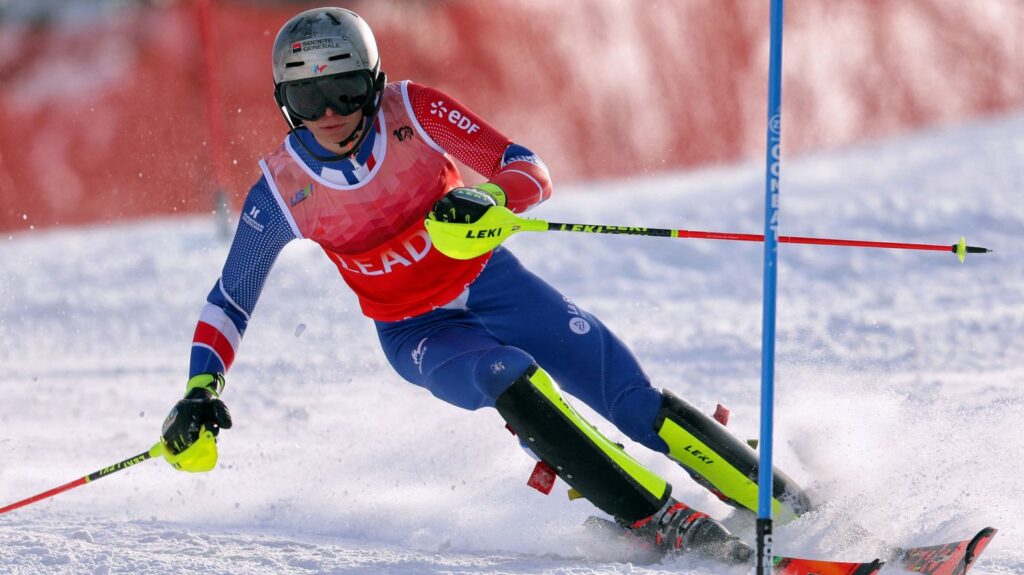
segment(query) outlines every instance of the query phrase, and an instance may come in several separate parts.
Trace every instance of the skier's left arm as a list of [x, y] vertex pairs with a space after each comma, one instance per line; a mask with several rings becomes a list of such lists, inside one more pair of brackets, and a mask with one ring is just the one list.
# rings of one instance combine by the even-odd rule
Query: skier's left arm
[[[544, 162], [531, 150], [510, 140], [458, 101], [439, 90], [406, 81], [403, 85], [404, 95], [420, 132], [432, 147], [453, 157], [488, 179], [486, 183], [477, 185], [469, 193], [480, 190], [492, 198], [496, 205], [505, 206], [514, 212], [521, 213], [541, 203], [550, 197], [552, 190], [550, 175]], [[457, 193], [453, 196], [446, 196], [445, 200], [459, 202], [464, 198]]]

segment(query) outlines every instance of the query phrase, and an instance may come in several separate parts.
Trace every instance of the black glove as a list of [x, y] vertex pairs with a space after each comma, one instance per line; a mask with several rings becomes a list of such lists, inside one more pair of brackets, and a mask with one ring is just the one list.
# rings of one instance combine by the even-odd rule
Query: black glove
[[228, 429], [233, 425], [229, 409], [218, 396], [224, 385], [224, 377], [220, 374], [201, 374], [190, 379], [186, 396], [175, 405], [163, 423], [162, 432], [163, 443], [171, 454], [176, 455], [184, 451], [199, 439], [201, 427], [204, 427], [216, 436], [221, 428]]
[[486, 183], [478, 187], [466, 187], [454, 188], [434, 204], [430, 216], [437, 221], [455, 223], [473, 223], [477, 221], [492, 207], [498, 205], [502, 207], [505, 203], [505, 194], [496, 184]]

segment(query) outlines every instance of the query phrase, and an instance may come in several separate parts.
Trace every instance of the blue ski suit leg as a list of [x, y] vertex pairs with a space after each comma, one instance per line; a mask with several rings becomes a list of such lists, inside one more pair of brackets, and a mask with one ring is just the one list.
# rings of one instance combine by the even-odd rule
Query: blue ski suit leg
[[662, 403], [662, 394], [651, 386], [649, 379], [627, 347], [601, 322], [523, 266], [506, 248], [497, 248], [480, 276], [470, 285], [465, 309], [438, 309], [403, 321], [375, 323], [382, 346], [390, 363], [403, 378], [430, 391], [435, 396], [451, 404], [471, 410], [494, 405], [496, 399], [534, 363], [546, 370], [565, 392], [580, 399], [633, 440], [664, 454], [669, 449], [655, 431], [655, 421]]

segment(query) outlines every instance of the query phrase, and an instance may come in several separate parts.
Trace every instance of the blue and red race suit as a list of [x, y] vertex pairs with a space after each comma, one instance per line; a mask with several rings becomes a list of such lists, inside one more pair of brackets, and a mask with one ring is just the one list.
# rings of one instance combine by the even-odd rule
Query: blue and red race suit
[[510, 210], [522, 213], [550, 197], [551, 183], [546, 165], [529, 149], [514, 143], [455, 100], [440, 91], [407, 81], [387, 84], [373, 129], [353, 158], [327, 163], [316, 160], [305, 148], [329, 155], [304, 128], [289, 135], [279, 149], [259, 163], [264, 174], [249, 192], [225, 266], [202, 311], [193, 338], [190, 374], [225, 373], [231, 366], [270, 269], [284, 246], [296, 238], [310, 239], [320, 245], [358, 297], [363, 314], [374, 320], [387, 358], [402, 377], [450, 403], [470, 410], [491, 405], [534, 362], [549, 372], [567, 392], [581, 399], [635, 440], [665, 453], [667, 448], [652, 427], [662, 400], [628, 349], [603, 324], [525, 268], [504, 247], [471, 260], [453, 260], [434, 249], [422, 222], [433, 204], [452, 188], [463, 185], [453, 157], [502, 188]]

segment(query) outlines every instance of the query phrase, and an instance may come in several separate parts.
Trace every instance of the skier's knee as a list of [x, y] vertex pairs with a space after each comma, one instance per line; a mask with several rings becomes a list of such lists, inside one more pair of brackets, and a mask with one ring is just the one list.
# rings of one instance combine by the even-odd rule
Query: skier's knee
[[610, 403], [608, 418], [615, 426], [632, 440], [653, 450], [663, 453], [668, 453], [668, 448], [663, 439], [657, 434], [654, 425], [660, 411], [663, 401], [661, 393], [652, 387], [645, 379], [635, 385], [628, 387], [614, 398]]
[[505, 392], [513, 383], [529, 370], [536, 367], [534, 360], [529, 354], [518, 348], [510, 346], [501, 346], [487, 351], [480, 356], [474, 369], [474, 380], [481, 394], [493, 404], [501, 394]]

